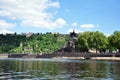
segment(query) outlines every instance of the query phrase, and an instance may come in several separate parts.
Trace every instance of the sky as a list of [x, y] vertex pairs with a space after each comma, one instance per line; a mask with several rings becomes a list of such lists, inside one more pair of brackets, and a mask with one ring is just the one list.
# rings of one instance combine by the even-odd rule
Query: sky
[[0, 33], [4, 33], [2, 34], [9, 33], [15, 33], [13, 32], [22, 33], [26, 33], [30, 32], [37, 33], [56, 32], [58, 32], [62, 34], [66, 34], [75, 30], [75, 32], [95, 31], [99, 31], [105, 33], [103, 34], [109, 35], [113, 34], [114, 31], [120, 31], [120, 0], [0, 0]]

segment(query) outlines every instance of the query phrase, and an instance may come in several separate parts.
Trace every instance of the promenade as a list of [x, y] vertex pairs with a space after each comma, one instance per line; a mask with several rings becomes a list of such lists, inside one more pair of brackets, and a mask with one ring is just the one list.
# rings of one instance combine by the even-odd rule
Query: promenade
[[[5, 59], [6, 58], [56, 58], [71, 59], [97, 59], [106, 60], [104, 59], [109, 60], [120, 60], [120, 53], [50, 53], [52, 54], [48, 53], [50, 54], [10, 54], [6, 55]], [[0, 57], [1, 59], [1, 54]]]

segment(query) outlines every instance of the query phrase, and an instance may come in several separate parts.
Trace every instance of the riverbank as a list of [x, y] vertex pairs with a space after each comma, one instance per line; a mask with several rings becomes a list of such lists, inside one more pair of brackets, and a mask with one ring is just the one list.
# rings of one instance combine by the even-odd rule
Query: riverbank
[[[91, 58], [87, 58], [87, 59], [92, 60], [120, 60], [120, 57], [93, 57]], [[86, 58], [82, 57], [53, 57], [56, 59], [73, 59], [71, 60], [81, 59], [85, 60]]]
[[88, 54], [78, 53], [80, 54], [76, 53], [71, 53], [73, 54], [69, 53], [63, 53], [65, 54], [58, 53], [60, 54], [41, 54], [43, 55], [39, 54], [0, 54], [0, 58], [49, 58], [64, 59], [84, 59], [99, 60], [120, 60], [120, 53], [116, 54], [113, 54], [115, 55], [108, 53], [110, 54], [104, 54], [106, 55], [100, 54], [94, 54], [86, 53]]

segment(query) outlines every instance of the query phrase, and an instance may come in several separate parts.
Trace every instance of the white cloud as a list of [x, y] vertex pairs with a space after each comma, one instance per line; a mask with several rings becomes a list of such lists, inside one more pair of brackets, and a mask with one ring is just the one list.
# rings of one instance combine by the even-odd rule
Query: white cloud
[[14, 34], [14, 32], [7, 30], [0, 30], [0, 34], [8, 34], [6, 33], [10, 34]]
[[[41, 21], [40, 22], [36, 20], [37, 21], [27, 20], [23, 21], [21, 25], [24, 26], [38, 27], [39, 29], [39, 27], [42, 28], [50, 29], [61, 28], [66, 25], [66, 21], [65, 23], [64, 19], [60, 18], [58, 19], [54, 22], [48, 21], [49, 22]], [[41, 26], [40, 27], [40, 25], [41, 25]]]
[[54, 15], [55, 17], [56, 9], [58, 9], [60, 6], [58, 0], [57, 0], [53, 2], [52, 0], [0, 0], [0, 17], [6, 17], [12, 20], [16, 20], [16, 19], [21, 21], [21, 25], [25, 27], [27, 26], [28, 27], [35, 27], [49, 29], [61, 28], [65, 26], [66, 25], [66, 21], [62, 18], [59, 18], [55, 20]]
[[10, 29], [16, 26], [14, 25], [16, 24], [6, 22], [5, 20], [0, 20], [0, 29]]
[[73, 32], [73, 30], [77, 33], [79, 33], [84, 32], [77, 29], [75, 29], [71, 28], [67, 30], [67, 33]]
[[73, 26], [77, 26], [78, 25], [77, 22], [73, 22], [72, 25]]
[[96, 27], [95, 26], [94, 24], [83, 24], [79, 26], [82, 28], [89, 29]]

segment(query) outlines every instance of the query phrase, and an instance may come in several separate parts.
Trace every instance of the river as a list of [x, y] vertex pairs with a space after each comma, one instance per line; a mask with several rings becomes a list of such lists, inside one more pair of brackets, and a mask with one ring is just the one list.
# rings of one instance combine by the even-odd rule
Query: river
[[14, 58], [9, 59], [10, 58], [6, 59], [0, 59], [0, 80], [120, 80], [120, 61], [116, 61], [98, 60], [78, 60], [60, 59], [26, 59], [18, 58], [12, 59]]

